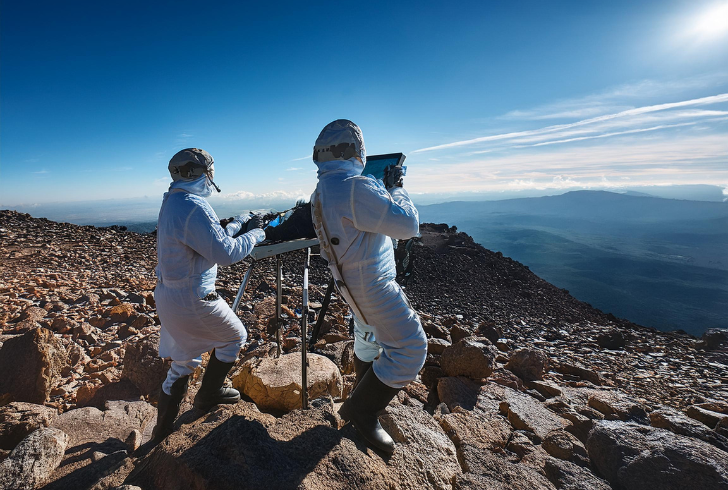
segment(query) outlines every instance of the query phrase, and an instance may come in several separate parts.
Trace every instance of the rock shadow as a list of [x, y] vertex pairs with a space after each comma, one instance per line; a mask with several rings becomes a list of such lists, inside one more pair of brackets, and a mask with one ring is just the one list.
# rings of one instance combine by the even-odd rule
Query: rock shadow
[[[316, 425], [286, 441], [275, 440], [263, 424], [239, 415], [234, 415], [195, 442], [195, 431], [204, 430], [204, 426], [198, 426], [186, 433], [186, 439], [176, 438], [154, 449], [127, 479], [124, 484], [138, 485], [143, 488], [235, 489], [262, 489], [266, 490], [296, 488], [340, 442], [344, 434], [332, 426]], [[278, 424], [270, 429], [285, 438], [287, 432], [298, 432], [292, 420], [289, 426]], [[173, 444], [189, 442], [193, 445], [180, 453], [169, 447], [169, 442]]]

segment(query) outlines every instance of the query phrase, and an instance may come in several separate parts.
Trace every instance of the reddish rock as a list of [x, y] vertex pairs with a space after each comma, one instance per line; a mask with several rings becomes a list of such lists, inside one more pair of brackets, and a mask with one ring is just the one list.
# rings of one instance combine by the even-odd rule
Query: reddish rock
[[488, 377], [492, 372], [495, 366], [495, 359], [497, 355], [497, 350], [486, 338], [480, 338], [468, 337], [455, 343], [444, 350], [440, 358], [440, 365], [448, 376], [465, 376], [474, 379], [480, 379]]
[[111, 308], [108, 312], [108, 317], [110, 317], [111, 321], [116, 323], [121, 322], [125, 322], [131, 317], [136, 315], [136, 311], [133, 305], [129, 303], [123, 303], [118, 305]]

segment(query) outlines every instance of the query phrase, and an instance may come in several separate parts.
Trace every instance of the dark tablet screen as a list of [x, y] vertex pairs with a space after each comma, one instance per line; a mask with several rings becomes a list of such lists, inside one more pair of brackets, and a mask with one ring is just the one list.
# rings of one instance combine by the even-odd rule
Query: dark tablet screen
[[384, 176], [384, 170], [387, 166], [394, 165], [401, 165], [405, 159], [405, 155], [401, 153], [392, 153], [394, 154], [377, 155], [367, 156], [367, 160], [366, 165], [361, 175], [371, 175], [376, 178], [381, 180]]

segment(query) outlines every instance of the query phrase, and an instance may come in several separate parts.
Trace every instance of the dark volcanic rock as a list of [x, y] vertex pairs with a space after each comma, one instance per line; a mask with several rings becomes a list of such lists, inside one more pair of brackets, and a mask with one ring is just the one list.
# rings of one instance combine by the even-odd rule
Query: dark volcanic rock
[[498, 354], [497, 350], [486, 338], [479, 338], [467, 337], [455, 343], [443, 351], [440, 358], [440, 365], [448, 376], [465, 376], [474, 379], [480, 379], [488, 377], [492, 372], [495, 366], [495, 359]]
[[702, 336], [700, 342], [699, 341], [696, 347], [707, 350], [714, 350], [723, 345], [728, 345], [728, 329], [708, 329]]
[[728, 454], [700, 440], [678, 435], [662, 429], [615, 421], [601, 421], [596, 423], [594, 428], [590, 434], [586, 445], [590, 459], [597, 470], [613, 487], [638, 490], [653, 490], [658, 488], [664, 490], [693, 488], [708, 489], [721, 489], [728, 488]]
[[39, 404], [45, 403], [54, 384], [59, 380], [62, 370], [67, 364], [67, 356], [65, 348], [54, 336], [50, 330], [43, 328], [36, 328], [19, 337], [7, 340], [0, 349], [0, 373], [4, 373], [0, 378], [0, 406], [15, 400]]

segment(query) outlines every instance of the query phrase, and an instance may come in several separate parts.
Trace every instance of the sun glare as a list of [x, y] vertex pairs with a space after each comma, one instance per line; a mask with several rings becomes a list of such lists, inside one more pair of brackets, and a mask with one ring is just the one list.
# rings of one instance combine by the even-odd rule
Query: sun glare
[[694, 25], [694, 30], [696, 34], [703, 36], [713, 38], [728, 33], [728, 2], [723, 2], [698, 16]]

